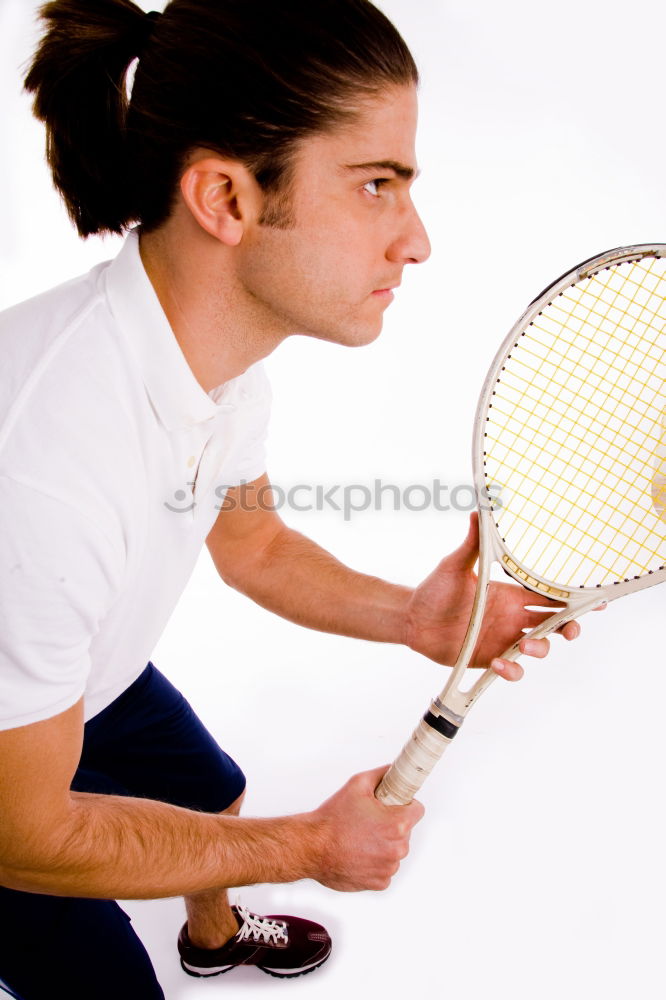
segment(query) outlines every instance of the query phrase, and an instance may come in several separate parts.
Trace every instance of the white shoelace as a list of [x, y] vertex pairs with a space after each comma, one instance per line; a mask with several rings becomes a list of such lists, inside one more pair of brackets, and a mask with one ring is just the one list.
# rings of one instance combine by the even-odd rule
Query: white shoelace
[[247, 941], [251, 939], [255, 942], [262, 942], [266, 944], [288, 944], [288, 938], [287, 924], [281, 921], [260, 917], [251, 913], [248, 909], [237, 901], [236, 906], [237, 912], [244, 922], [238, 934], [238, 941]]

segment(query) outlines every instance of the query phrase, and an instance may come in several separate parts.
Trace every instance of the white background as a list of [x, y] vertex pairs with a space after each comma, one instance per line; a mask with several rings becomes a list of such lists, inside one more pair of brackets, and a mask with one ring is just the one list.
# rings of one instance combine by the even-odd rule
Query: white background
[[[358, 352], [295, 338], [268, 362], [275, 393], [269, 472], [276, 483], [446, 483], [468, 482], [471, 421], [481, 381], [497, 346], [526, 304], [553, 278], [587, 256], [624, 243], [665, 241], [663, 55], [666, 9], [658, 0], [561, 0], [557, 5], [528, 0], [383, 0], [382, 7], [403, 32], [423, 71], [419, 157], [423, 172], [414, 193], [434, 244], [431, 261], [407, 276], [378, 342]], [[556, 640], [550, 659], [533, 664], [521, 685], [496, 684], [473, 712], [442, 765], [421, 792], [428, 814], [414, 833], [412, 853], [387, 893], [339, 895], [312, 883], [246, 888], [242, 898], [259, 911], [306, 913], [327, 923], [335, 938], [335, 953], [323, 970], [284, 986], [252, 969], [208, 981], [189, 980], [178, 968], [173, 940], [184, 917], [179, 899], [126, 905], [155, 963], [168, 1000], [185, 1000], [229, 991], [249, 999], [284, 989], [309, 1000], [433, 991], [463, 1000], [664, 997], [664, 822], [662, 806], [663, 592], [653, 589], [586, 620], [583, 638], [572, 646]], [[312, 633], [275, 618], [222, 586], [206, 553], [152, 658], [184, 691], [220, 742], [241, 762], [249, 778], [246, 813], [264, 816], [312, 808], [353, 773], [391, 760], [444, 680], [443, 670], [407, 650]], [[42, 159], [43, 136], [20, 92], [20, 73], [34, 38], [32, 1], [0, 0], [0, 107], [2, 112], [0, 306], [24, 298], [116, 254], [117, 240], [79, 242], [52, 190]], [[465, 513], [386, 511], [359, 513], [346, 523], [339, 513], [283, 513], [286, 519], [359, 570], [416, 585], [464, 535]]]

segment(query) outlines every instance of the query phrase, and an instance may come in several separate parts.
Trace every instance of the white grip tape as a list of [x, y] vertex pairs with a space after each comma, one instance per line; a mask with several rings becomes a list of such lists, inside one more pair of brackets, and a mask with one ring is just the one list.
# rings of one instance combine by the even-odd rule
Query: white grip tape
[[376, 790], [375, 795], [382, 802], [389, 805], [402, 805], [410, 802], [438, 761], [451, 741], [422, 720], [415, 731], [385, 775]]

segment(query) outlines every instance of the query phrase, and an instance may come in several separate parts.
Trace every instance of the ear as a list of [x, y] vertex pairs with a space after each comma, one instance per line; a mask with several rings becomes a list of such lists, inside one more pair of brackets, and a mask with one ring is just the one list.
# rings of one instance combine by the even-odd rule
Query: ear
[[181, 178], [180, 187], [182, 196], [193, 217], [204, 230], [225, 245], [234, 246], [239, 244], [249, 223], [259, 218], [261, 209], [261, 194], [258, 184], [247, 168], [238, 161], [220, 159], [209, 154], [191, 161]]

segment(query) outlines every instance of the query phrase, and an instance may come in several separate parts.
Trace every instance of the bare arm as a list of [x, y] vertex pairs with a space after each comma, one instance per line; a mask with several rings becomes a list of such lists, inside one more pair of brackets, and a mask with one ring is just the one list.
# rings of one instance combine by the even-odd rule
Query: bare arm
[[[271, 507], [267, 497], [270, 485], [267, 475], [247, 487], [230, 490], [225, 504], [207, 540], [207, 545], [220, 575], [225, 582], [248, 596], [261, 606], [293, 622], [317, 630], [377, 641], [400, 643], [405, 641], [405, 611], [413, 592], [411, 588], [394, 584], [352, 570], [308, 538], [288, 527]], [[256, 497], [264, 497], [260, 505]]]
[[46, 721], [0, 733], [0, 883], [10, 888], [48, 894], [94, 898], [153, 898], [189, 894], [203, 889], [266, 882], [287, 882], [309, 877], [337, 889], [385, 888], [406, 853], [410, 829], [423, 813], [418, 804], [398, 810], [378, 804], [372, 794], [383, 770], [356, 777], [320, 808], [310, 813], [272, 819], [246, 819], [201, 813], [145, 799], [72, 793], [68, 790], [80, 756], [83, 729], [82, 702]]

